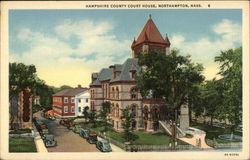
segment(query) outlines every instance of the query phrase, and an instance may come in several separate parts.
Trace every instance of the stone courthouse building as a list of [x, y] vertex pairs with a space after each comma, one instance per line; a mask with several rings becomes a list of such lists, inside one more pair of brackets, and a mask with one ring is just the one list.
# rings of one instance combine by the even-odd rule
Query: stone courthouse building
[[107, 68], [103, 68], [99, 73], [92, 73], [92, 81], [90, 85], [90, 109], [93, 110], [100, 111], [102, 103], [105, 101], [109, 101], [111, 104], [111, 110], [109, 115], [113, 122], [113, 128], [118, 131], [122, 131], [121, 118], [122, 114], [122, 110], [128, 106], [135, 116], [135, 121], [132, 126], [135, 130], [156, 131], [159, 129], [159, 120], [164, 120], [166, 117], [166, 113], [163, 99], [143, 99], [140, 94], [135, 89], [136, 84], [135, 77], [141, 70], [141, 68], [138, 64], [138, 57], [141, 53], [145, 54], [151, 50], [155, 50], [162, 51], [167, 53], [170, 46], [170, 42], [167, 36], [163, 38], [153, 21], [150, 17], [141, 32], [137, 39], [133, 41], [131, 46], [132, 52], [132, 57], [127, 59], [123, 64], [116, 64], [112, 65]]

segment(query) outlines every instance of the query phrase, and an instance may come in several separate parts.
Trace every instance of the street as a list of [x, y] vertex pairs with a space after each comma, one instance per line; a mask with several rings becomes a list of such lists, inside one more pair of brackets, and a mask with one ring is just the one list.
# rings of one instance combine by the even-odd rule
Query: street
[[34, 117], [37, 117], [38, 119], [43, 121], [48, 127], [49, 133], [54, 135], [54, 137], [57, 142], [57, 146], [48, 148], [48, 152], [99, 152], [99, 151], [94, 144], [90, 144], [84, 139], [70, 130], [69, 130], [65, 127], [61, 125], [59, 125], [59, 120], [54, 121], [41, 117], [41, 112], [38, 112], [34, 114]]

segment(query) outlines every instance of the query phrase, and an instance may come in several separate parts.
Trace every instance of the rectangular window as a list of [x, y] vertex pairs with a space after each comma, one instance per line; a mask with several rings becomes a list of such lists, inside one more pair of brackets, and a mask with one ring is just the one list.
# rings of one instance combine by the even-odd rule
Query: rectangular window
[[75, 101], [74, 97], [71, 98], [71, 103], [74, 103]]
[[73, 106], [71, 106], [71, 113], [74, 113], [75, 111], [75, 107]]
[[78, 102], [81, 103], [81, 99], [78, 99]]
[[68, 103], [68, 97], [64, 97], [64, 103]]
[[81, 111], [81, 107], [79, 105], [78, 110], [80, 113]]
[[88, 102], [88, 98], [86, 98], [86, 104]]
[[68, 113], [68, 106], [64, 106], [64, 113]]

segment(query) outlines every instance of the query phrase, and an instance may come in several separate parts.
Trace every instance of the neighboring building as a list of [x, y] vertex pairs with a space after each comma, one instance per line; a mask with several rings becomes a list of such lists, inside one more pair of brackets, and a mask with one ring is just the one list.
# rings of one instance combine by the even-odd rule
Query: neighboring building
[[102, 102], [107, 101], [111, 102], [111, 110], [109, 115], [113, 122], [113, 128], [118, 131], [122, 131], [122, 111], [125, 107], [129, 106], [131, 110], [135, 116], [135, 121], [132, 126], [135, 130], [156, 131], [159, 129], [159, 120], [163, 120], [167, 119], [165, 103], [163, 99], [152, 99], [148, 97], [147, 99], [143, 99], [140, 94], [136, 91], [135, 87], [136, 85], [135, 76], [140, 72], [141, 68], [138, 64], [138, 57], [141, 53], [145, 54], [152, 50], [159, 50], [167, 53], [170, 47], [170, 43], [168, 37], [163, 38], [155, 25], [153, 21], [150, 17], [137, 39], [133, 41], [131, 48], [132, 48], [132, 58], [128, 58], [123, 64], [116, 64], [112, 65], [108, 68], [104, 68], [98, 73], [92, 73], [92, 81], [90, 85], [90, 109], [100, 111]]
[[32, 97], [30, 89], [25, 89], [18, 94], [18, 95], [11, 97], [10, 104], [10, 129], [32, 129]]
[[76, 103], [75, 107], [76, 105], [75, 111], [75, 115], [76, 117], [80, 116], [84, 116], [83, 112], [85, 111], [89, 111], [90, 101], [90, 95], [88, 90], [85, 91], [80, 93], [75, 96], [75, 105]]
[[71, 117], [75, 117], [75, 97], [77, 95], [88, 90], [89, 89], [83, 88], [82, 88], [79, 84], [77, 88], [70, 88], [64, 89], [53, 95], [53, 107], [54, 115], [60, 118]]

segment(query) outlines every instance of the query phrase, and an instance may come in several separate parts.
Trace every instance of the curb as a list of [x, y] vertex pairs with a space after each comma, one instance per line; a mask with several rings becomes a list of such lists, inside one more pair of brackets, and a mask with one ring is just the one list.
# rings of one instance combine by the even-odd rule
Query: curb
[[37, 152], [41, 152], [46, 153], [48, 152], [46, 147], [45, 146], [43, 141], [41, 137], [34, 124], [33, 122], [34, 135], [34, 139], [37, 150]]

